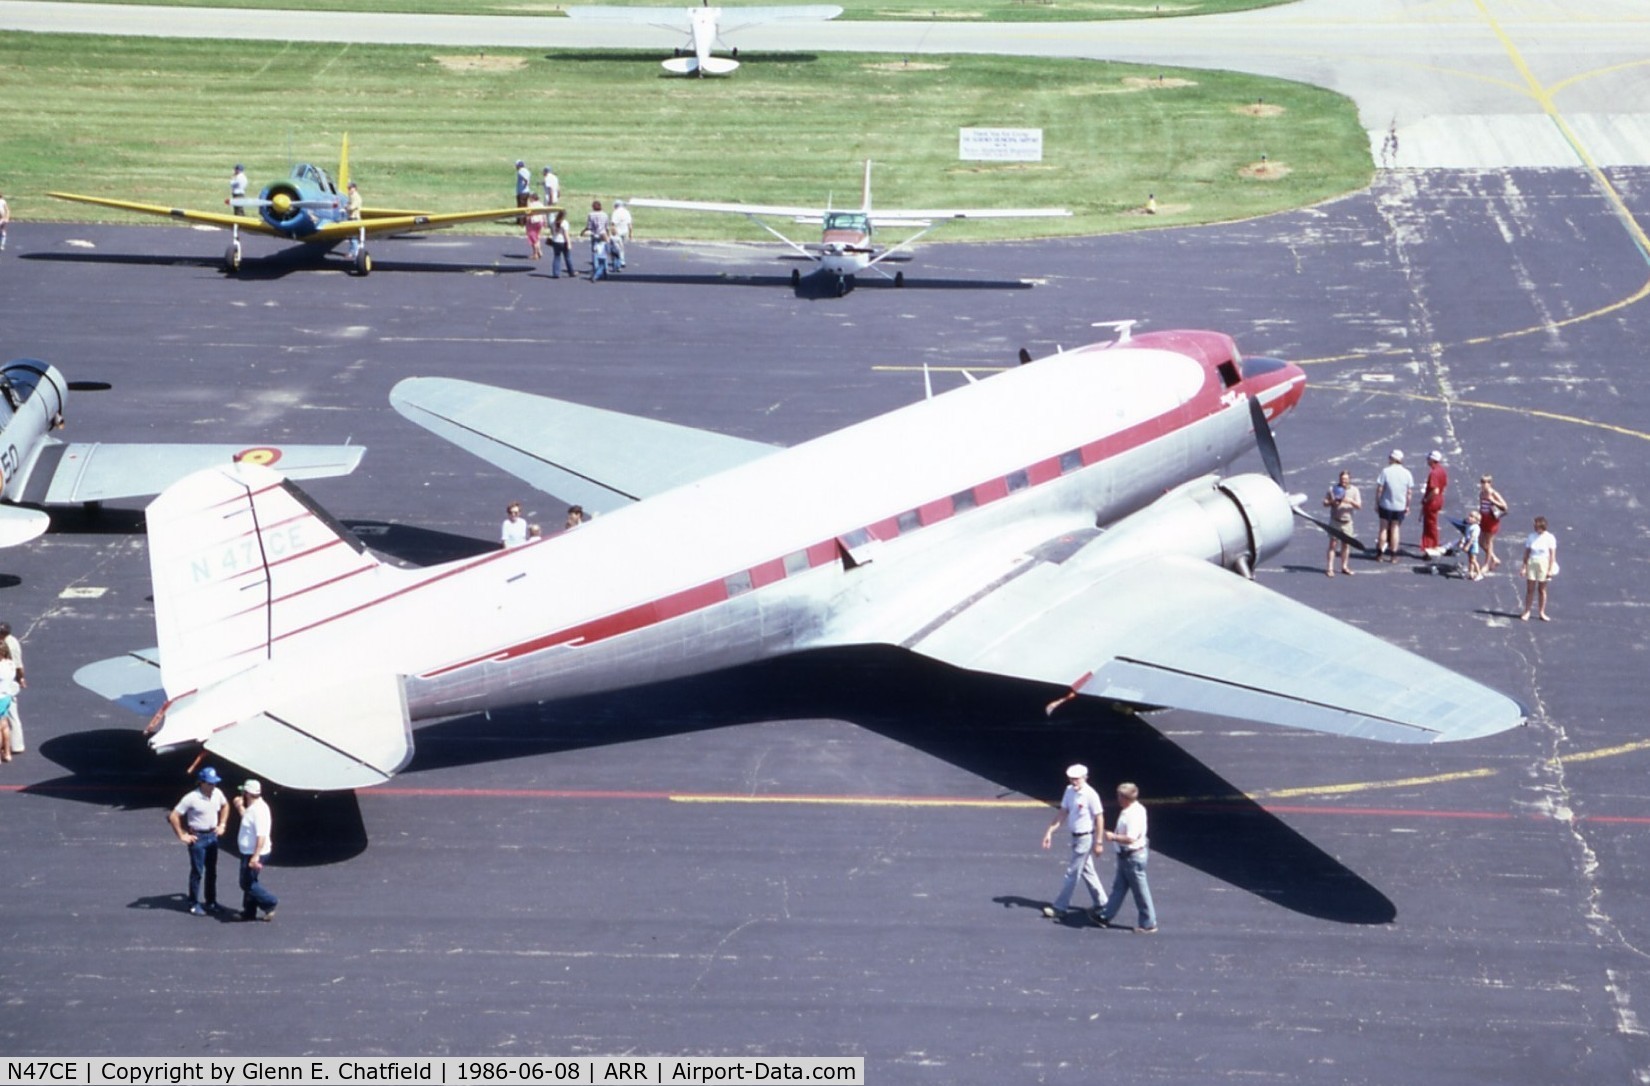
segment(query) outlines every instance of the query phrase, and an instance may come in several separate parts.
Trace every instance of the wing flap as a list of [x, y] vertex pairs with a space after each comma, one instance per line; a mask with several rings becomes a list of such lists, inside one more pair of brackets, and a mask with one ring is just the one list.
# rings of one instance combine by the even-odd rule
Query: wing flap
[[460, 380], [439, 378], [409, 378], [392, 388], [391, 405], [408, 419], [539, 489], [597, 512], [605, 512], [773, 453], [773, 446], [664, 422]]
[[1494, 690], [1207, 562], [1173, 555], [1152, 558], [1096, 576], [1079, 561], [1057, 568], [1043, 563], [958, 609], [908, 644], [916, 651], [962, 667], [1069, 686], [1076, 693], [1139, 706], [1177, 708], [1387, 742], [1416, 743], [1474, 738], [1512, 728], [1525, 720], [1522, 707]]

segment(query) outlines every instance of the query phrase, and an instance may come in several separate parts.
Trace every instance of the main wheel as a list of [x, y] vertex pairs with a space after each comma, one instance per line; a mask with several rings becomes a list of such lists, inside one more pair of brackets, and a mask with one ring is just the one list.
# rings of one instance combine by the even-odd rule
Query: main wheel
[[799, 287], [801, 276], [799, 270], [793, 268], [791, 272], [791, 285], [794, 289]]
[[896, 288], [904, 287], [905, 279], [903, 271], [896, 271], [894, 279], [894, 284]]
[[361, 276], [369, 275], [372, 269], [372, 259], [366, 248], [361, 248], [354, 258], [354, 272]]
[[228, 274], [238, 274], [242, 264], [242, 251], [239, 242], [232, 242], [225, 255], [225, 269]]

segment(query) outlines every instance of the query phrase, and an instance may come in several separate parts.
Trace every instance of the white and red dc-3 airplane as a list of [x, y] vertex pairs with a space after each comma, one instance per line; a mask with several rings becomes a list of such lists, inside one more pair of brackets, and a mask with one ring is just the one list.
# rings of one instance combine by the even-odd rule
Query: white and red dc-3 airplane
[[539, 542], [419, 570], [383, 564], [289, 482], [247, 464], [199, 473], [167, 490], [147, 510], [159, 650], [83, 667], [80, 683], [153, 714], [149, 744], [158, 751], [198, 747], [287, 786], [324, 791], [387, 781], [413, 757], [412, 722], [664, 680], [824, 646], [893, 644], [955, 666], [1046, 683], [1055, 697], [1090, 696], [1127, 709], [1179, 708], [1395, 743], [1461, 740], [1521, 724], [1522, 707], [1489, 688], [1262, 587], [1244, 573], [1285, 546], [1293, 527], [1292, 499], [1266, 474], [1212, 475], [1254, 445], [1277, 474], [1270, 423], [1302, 398], [1305, 374], [1284, 361], [1242, 358], [1224, 333], [1170, 330], [1121, 340], [1064, 351], [787, 449], [468, 382], [417, 377], [397, 384], [391, 401], [401, 413], [538, 487], [605, 515]]

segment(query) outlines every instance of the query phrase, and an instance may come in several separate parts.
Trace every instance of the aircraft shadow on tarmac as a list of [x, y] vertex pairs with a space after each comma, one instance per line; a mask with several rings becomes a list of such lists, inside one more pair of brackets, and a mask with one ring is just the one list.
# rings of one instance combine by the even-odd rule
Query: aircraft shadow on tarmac
[[[667, 58], [662, 50], [596, 50], [592, 51], [571, 51], [548, 54], [543, 59], [559, 64], [580, 63], [615, 63], [658, 64]], [[818, 54], [795, 52], [769, 53], [737, 52], [737, 58], [742, 63], [812, 63], [818, 60]], [[701, 82], [700, 80], [690, 80], [681, 75], [660, 69], [657, 73], [657, 78], [670, 81]], [[701, 80], [705, 85], [713, 85], [722, 81], [718, 79]], [[679, 49], [675, 55], [681, 56]]]
[[[1070, 704], [1048, 721], [1041, 710], [1052, 692], [1034, 684], [963, 672], [890, 648], [867, 648], [813, 653], [628, 691], [622, 696], [602, 695], [442, 722], [417, 730], [418, 751], [407, 772], [420, 774], [474, 762], [541, 755], [766, 720], [828, 718], [845, 720], [934, 756], [1002, 786], [1005, 794], [1023, 794], [1058, 802], [1063, 766], [1085, 756], [1098, 766], [1118, 767], [1150, 797], [1189, 797], [1175, 802], [1151, 801], [1154, 848], [1186, 864], [1292, 911], [1342, 923], [1378, 924], [1393, 921], [1397, 909], [1387, 897], [1143, 721], [1083, 702]], [[1104, 794], [1115, 782], [1109, 769], [1098, 783]]]
[[[789, 274], [773, 275], [725, 271], [691, 274], [648, 273], [628, 270], [612, 277], [614, 283], [628, 282], [672, 285], [741, 286], [792, 290], [797, 298], [808, 300], [834, 299], [840, 296], [834, 276], [821, 272], [806, 273], [793, 285]], [[897, 288], [893, 282], [871, 273], [856, 276], [856, 285], [849, 290], [848, 294], [867, 289], [990, 291], [1029, 290], [1035, 284], [1022, 280], [947, 278], [931, 278], [919, 275], [906, 277], [902, 286]]]
[[[1081, 702], [1066, 705], [1051, 722], [1040, 711], [1052, 691], [1033, 684], [962, 672], [889, 648], [823, 651], [627, 691], [444, 721], [417, 729], [417, 753], [402, 780], [465, 764], [533, 757], [768, 720], [832, 718], [850, 722], [998, 783], [1005, 795], [1022, 794], [1057, 802], [1060, 773], [1073, 759], [1084, 758], [1103, 768], [1097, 782], [1104, 792], [1113, 784], [1112, 766], [1140, 784], [1152, 812], [1155, 850], [1294, 912], [1341, 923], [1380, 924], [1394, 920], [1396, 908], [1386, 896], [1141, 720]], [[150, 753], [137, 728], [92, 730], [55, 737], [40, 745], [39, 755], [65, 768], [66, 775], [24, 788], [31, 794], [128, 810], [153, 810], [159, 818], [191, 786], [190, 755]], [[356, 794], [273, 790], [282, 812], [282, 865], [307, 866], [341, 863], [362, 853], [369, 845]], [[997, 904], [1039, 908], [1043, 901], [997, 894]]]
[[[140, 727], [92, 730], [54, 737], [39, 745], [39, 755], [67, 770], [66, 775], [22, 788], [26, 794], [98, 805], [124, 811], [154, 810], [159, 832], [168, 832], [161, 823], [165, 814], [193, 785], [190, 769], [193, 758], [190, 754], [155, 755], [146, 747]], [[279, 860], [283, 866], [314, 866], [340, 863], [362, 853], [368, 845], [366, 831], [355, 792], [315, 793], [286, 791], [271, 788], [270, 799], [279, 804], [282, 837]], [[235, 841], [232, 833], [219, 842], [230, 863], [235, 863]], [[165, 896], [146, 906], [139, 902], [134, 907], [170, 908]], [[225, 772], [232, 782], [245, 774]]]
[[[350, 275], [348, 261], [337, 253], [325, 251], [316, 246], [293, 244], [263, 256], [245, 255], [241, 268], [232, 278], [250, 281], [271, 281], [302, 272]], [[140, 266], [177, 266], [202, 268], [225, 274], [222, 255], [139, 254], [98, 252], [45, 252], [20, 254], [22, 260]], [[527, 274], [533, 269], [529, 266], [511, 266], [494, 263], [474, 263], [426, 262], [381, 258], [375, 249], [372, 256], [374, 271], [388, 273], [404, 272], [473, 274], [479, 272], [506, 274]], [[403, 235], [396, 240], [410, 240], [413, 235]]]

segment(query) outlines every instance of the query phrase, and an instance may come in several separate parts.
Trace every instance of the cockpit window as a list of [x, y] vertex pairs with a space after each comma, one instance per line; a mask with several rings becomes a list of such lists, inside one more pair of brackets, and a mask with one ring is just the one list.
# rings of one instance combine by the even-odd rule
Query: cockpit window
[[858, 212], [827, 212], [824, 221], [824, 230], [850, 230], [864, 232], [869, 232], [870, 228], [868, 218], [865, 214]]

